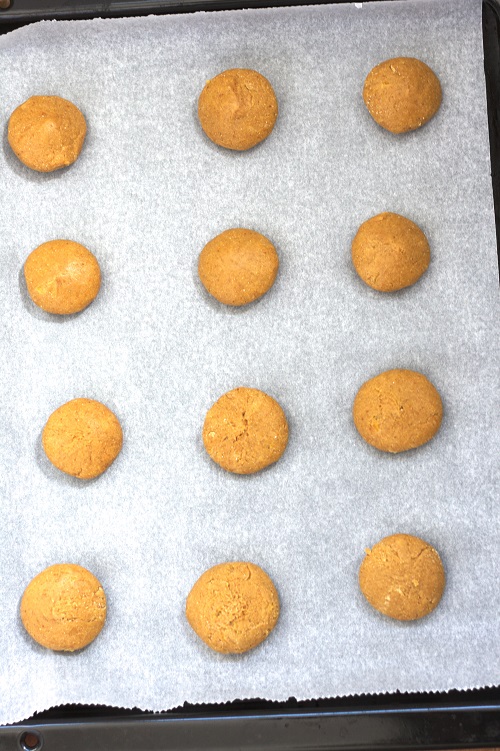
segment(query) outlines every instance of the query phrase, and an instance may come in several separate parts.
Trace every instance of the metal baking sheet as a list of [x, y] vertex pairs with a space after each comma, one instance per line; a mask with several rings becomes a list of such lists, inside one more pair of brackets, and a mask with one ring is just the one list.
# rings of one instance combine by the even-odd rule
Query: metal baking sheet
[[[387, 717], [387, 712], [391, 712], [391, 701], [396, 716], [401, 717], [401, 727], [409, 727], [408, 720], [410, 716], [413, 718], [418, 717], [420, 721], [426, 714], [426, 709], [419, 714], [411, 714], [407, 707], [396, 709], [393, 705], [397, 703], [388, 698], [387, 700], [388, 704], [384, 709], [379, 712], [375, 711], [370, 711], [369, 707], [373, 700], [368, 701], [365, 703], [363, 699], [359, 699], [351, 700], [354, 706], [360, 708], [353, 710], [347, 711], [343, 713], [341, 707], [335, 712], [335, 707], [341, 705], [342, 701], [333, 702], [328, 708], [322, 707], [318, 711], [306, 707], [306, 711], [298, 712], [294, 709], [293, 704], [290, 708], [289, 715], [294, 717], [297, 722], [307, 725], [313, 717], [318, 721], [318, 726], [322, 726], [325, 731], [328, 726], [332, 734], [331, 739], [327, 741], [334, 747], [336, 743], [340, 743], [342, 736], [335, 742], [333, 730], [333, 719], [331, 723], [329, 718], [349, 717], [351, 726], [359, 726], [359, 716], [365, 709], [367, 713], [365, 716], [369, 722], [376, 718], [380, 719], [383, 712], [385, 717]], [[495, 736], [494, 732], [495, 724], [495, 719], [498, 715], [498, 695], [490, 692], [487, 707], [481, 707], [481, 692], [476, 692], [478, 697], [478, 701], [477, 706], [473, 700], [467, 702], [467, 707], [464, 716], [470, 719], [474, 713], [484, 711], [484, 721], [483, 730], [486, 730], [486, 734], [483, 739], [480, 734], [482, 730], [478, 729], [478, 735], [469, 738], [465, 740], [473, 745], [480, 743], [484, 745], [490, 745], [495, 742]], [[230, 717], [248, 722], [266, 718], [268, 721], [271, 716], [277, 721], [278, 735], [280, 723], [275, 711], [271, 713], [265, 709], [265, 705], [261, 705], [255, 709], [250, 709], [232, 710], [229, 714], [225, 714], [223, 709], [220, 713], [215, 712], [208, 716], [212, 718], [218, 715], [227, 719]], [[489, 51], [492, 59], [488, 62], [488, 56], [486, 62], [487, 72], [488, 74], [488, 66], [491, 62], [493, 68], [495, 61], [495, 56], [499, 54], [495, 48], [495, 38], [498, 44], [498, 37], [494, 32], [495, 28], [498, 24], [497, 6], [495, 2], [485, 3], [485, 32], [493, 29], [493, 34], [490, 34], [492, 41], [492, 47]], [[443, 697], [436, 696], [434, 697], [425, 697], [429, 702], [429, 707], [434, 704], [437, 712], [442, 712], [448, 716], [456, 717], [456, 712], [463, 708], [455, 706], [444, 708], [438, 706]], [[155, 716], [156, 718], [157, 729], [161, 726], [157, 723], [161, 719], [156, 716], [140, 714], [137, 718], [132, 719], [127, 714], [127, 720], [121, 719], [116, 720], [120, 723], [124, 722], [126, 727], [132, 728], [132, 723], [137, 719], [140, 725], [147, 721], [148, 723], [155, 722]], [[52, 721], [48, 720], [48, 726], [58, 725], [59, 730], [56, 732], [63, 733], [67, 730], [71, 731], [71, 727], [65, 727], [64, 723], [59, 724], [53, 718]], [[344, 732], [343, 736], [345, 741], [344, 745], [348, 746], [354, 744], [354, 739], [357, 733], [352, 734], [351, 742], [349, 739], [349, 733]], [[492, 108], [498, 100], [493, 99], [493, 106], [490, 96], [490, 127], [494, 128], [496, 119], [491, 117]], [[490, 89], [490, 93], [495, 84], [495, 78], [490, 76], [487, 80]], [[92, 724], [92, 720], [88, 720], [81, 724], [90, 732]], [[496, 139], [494, 131], [490, 131], [492, 134], [492, 152], [496, 147]], [[278, 710], [277, 715], [287, 716], [284, 706], [283, 711]], [[452, 742], [452, 745], [461, 745], [461, 739], [457, 737], [457, 740]], [[176, 714], [175, 717], [171, 715], [172, 720], [186, 716], [183, 714]], [[385, 741], [386, 745], [391, 746], [391, 738], [386, 736]], [[107, 3], [106, 11], [111, 10], [113, 4]], [[308, 742], [305, 738], [303, 747], [306, 748]], [[434, 741], [429, 737], [427, 742], [432, 744]], [[111, 723], [110, 728], [114, 727], [115, 732], [117, 727]], [[489, 38], [485, 37], [485, 46]], [[369, 745], [375, 745], [373, 739]], [[21, 3], [16, 3], [18, 10]], [[64, 736], [58, 735], [59, 741]], [[450, 744], [453, 736], [451, 732], [450, 739]], [[69, 716], [71, 725], [71, 709]], [[475, 714], [474, 722], [478, 722]], [[414, 697], [416, 703], [419, 697]], [[475, 692], [471, 692], [470, 696], [473, 696]], [[314, 741], [311, 737], [311, 746]], [[133, 13], [133, 7], [129, 10]], [[204, 713], [200, 712], [200, 717]], [[46, 730], [50, 734], [51, 730]], [[294, 728], [298, 727], [295, 723]], [[493, 164], [497, 163], [493, 160]], [[14, 728], [11, 732], [15, 732]], [[99, 724], [95, 727], [98, 728]]]

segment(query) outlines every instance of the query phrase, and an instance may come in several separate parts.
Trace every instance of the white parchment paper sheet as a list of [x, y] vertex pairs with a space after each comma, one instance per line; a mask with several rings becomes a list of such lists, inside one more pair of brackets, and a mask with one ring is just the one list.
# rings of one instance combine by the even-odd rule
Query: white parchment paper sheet
[[[88, 137], [77, 164], [51, 175], [34, 174], [16, 161], [5, 140], [0, 162], [0, 315], [1, 319], [0, 486], [2, 508], [0, 532], [0, 722], [10, 722], [61, 702], [102, 703], [159, 710], [189, 702], [219, 702], [239, 697], [308, 698], [366, 692], [442, 690], [500, 683], [498, 473], [498, 278], [491, 186], [479, 0], [420, 1], [200, 14], [156, 18], [36, 24], [0, 38], [0, 119], [5, 126], [13, 109], [32, 94], [58, 94], [78, 104], [88, 120]], [[242, 657], [212, 654], [189, 629], [183, 614], [185, 597], [202, 570], [221, 560], [254, 560], [274, 578], [283, 603], [279, 626], [262, 646]], [[38, 647], [24, 634], [18, 615], [19, 598], [30, 579], [49, 564], [78, 561], [99, 576], [109, 599], [109, 616], [102, 635], [79, 654], [56, 654]], [[420, 535], [440, 550], [449, 579], [442, 603], [430, 617], [413, 624], [393, 623], [371, 610], [358, 591], [357, 572], [365, 547], [398, 530]], [[396, 457], [380, 453], [363, 442], [351, 422], [351, 403], [361, 383], [392, 366], [423, 371], [441, 392], [445, 411], [441, 432], [428, 446]], [[204, 453], [200, 434], [206, 411], [222, 393], [241, 384], [261, 388], [279, 400], [289, 417], [291, 441], [281, 462], [257, 476], [235, 477], [219, 469]], [[247, 154], [221, 150], [206, 139], [196, 119], [197, 98], [206, 80], [228, 67], [255, 67], [275, 86], [281, 112], [273, 134]], [[108, 472], [90, 484], [73, 480], [52, 469], [40, 448], [40, 431], [52, 410], [78, 395], [100, 399], [118, 414], [126, 435], [123, 452]], [[208, 298], [196, 276], [197, 257], [205, 242], [233, 225], [254, 228], [274, 240], [282, 263], [273, 291], [247, 309], [231, 310]], [[350, 241], [362, 220], [387, 209], [416, 220], [431, 240], [432, 263], [426, 276], [410, 290], [388, 296], [375, 293], [358, 279], [350, 263]], [[39, 244], [62, 236], [89, 246], [101, 262], [104, 284], [98, 299], [82, 314], [62, 320], [42, 313], [27, 299], [20, 274], [26, 255]], [[378, 61], [397, 55], [417, 56], [432, 66], [443, 84], [444, 100], [438, 115], [421, 131], [395, 138], [377, 127], [365, 110], [361, 95], [364, 77]]]

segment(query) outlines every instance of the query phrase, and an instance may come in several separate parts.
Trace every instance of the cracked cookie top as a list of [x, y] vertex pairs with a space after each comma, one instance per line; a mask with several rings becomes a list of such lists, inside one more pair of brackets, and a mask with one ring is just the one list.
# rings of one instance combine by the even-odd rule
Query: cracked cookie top
[[366, 549], [366, 555], [359, 569], [359, 583], [361, 591], [370, 604], [381, 613], [395, 619], [405, 621], [419, 619], [430, 613], [438, 604], [443, 594], [445, 583], [445, 572], [439, 555], [433, 547], [420, 538], [406, 534], [395, 534], [382, 539], [371, 549]]
[[218, 145], [232, 150], [243, 151], [252, 148], [269, 136], [274, 127], [278, 113], [278, 104], [273, 88], [268, 80], [254, 69], [228, 69], [207, 82], [200, 95], [198, 103], [198, 115], [201, 126], [208, 138]]
[[205, 571], [191, 589], [186, 602], [186, 616], [189, 623], [198, 636], [210, 647], [218, 652], [238, 654], [254, 648], [266, 638], [274, 628], [279, 617], [280, 607], [278, 594], [270, 577], [257, 565], [249, 562], [231, 562], [219, 564]]
[[429, 441], [436, 433], [441, 425], [443, 409], [439, 393], [430, 381], [422, 374], [414, 371], [402, 369], [395, 369], [381, 373], [363, 384], [356, 395], [353, 406], [353, 416], [355, 427], [367, 443], [382, 451], [397, 453], [418, 447]]
[[282, 456], [288, 441], [288, 424], [282, 408], [272, 397], [257, 389], [245, 387], [241, 387], [230, 391], [219, 398], [206, 414], [203, 430], [203, 440], [206, 451], [215, 462], [228, 471], [239, 474], [251, 474], [261, 470], [275, 462]]
[[79, 156], [85, 139], [87, 128], [85, 119], [78, 107], [71, 102], [58, 96], [32, 96], [14, 110], [9, 120], [8, 129], [8, 140], [12, 149], [21, 162], [31, 169], [41, 172], [51, 172], [71, 165]]
[[81, 479], [92, 479], [103, 473], [117, 457], [121, 449], [123, 440], [122, 430], [118, 419], [110, 409], [98, 401], [84, 398], [77, 398], [62, 405], [51, 414], [42, 432], [42, 445], [49, 460], [61, 471]]
[[57, 651], [73, 651], [81, 649], [94, 640], [103, 628], [106, 617], [106, 599], [104, 591], [99, 581], [90, 571], [76, 564], [57, 564], [48, 567], [32, 579], [26, 588], [21, 601], [20, 610], [21, 619], [25, 628], [32, 638], [44, 647]]

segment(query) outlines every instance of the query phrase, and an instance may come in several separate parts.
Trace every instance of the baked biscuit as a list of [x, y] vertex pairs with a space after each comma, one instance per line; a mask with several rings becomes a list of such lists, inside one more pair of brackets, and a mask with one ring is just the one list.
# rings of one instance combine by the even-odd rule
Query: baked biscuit
[[16, 108], [9, 119], [8, 130], [8, 141], [15, 154], [27, 167], [40, 172], [50, 172], [70, 165], [78, 158], [86, 135], [86, 123], [83, 114], [74, 104], [58, 96], [33, 96]]
[[209, 410], [206, 416], [203, 429], [203, 440], [206, 451], [215, 462], [228, 471], [239, 474], [251, 474], [261, 470], [275, 462], [282, 456], [288, 441], [288, 424], [282, 408], [272, 397], [257, 389], [242, 387], [226, 392]]
[[392, 292], [412, 285], [419, 279], [429, 266], [430, 260], [430, 249], [426, 236], [418, 226], [408, 219], [397, 214], [386, 212], [370, 218], [362, 224], [352, 242], [352, 260], [357, 273], [365, 283], [374, 289], [383, 292]]
[[20, 613], [22, 622], [29, 635], [42, 646], [55, 651], [73, 651], [81, 649], [94, 640], [103, 628], [106, 617], [106, 597], [100, 582], [90, 571], [78, 565], [72, 564], [56, 564], [47, 568], [40, 573], [28, 584], [21, 600]]
[[387, 60], [374, 67], [366, 77], [363, 92], [363, 99], [372, 117], [380, 126], [393, 133], [397, 134], [417, 129], [429, 121], [437, 112], [441, 104], [442, 94], [439, 80], [433, 71], [423, 62], [414, 58], [400, 57]]
[[392, 618], [403, 621], [416, 620], [430, 613], [438, 604], [442, 596], [445, 584], [445, 575], [441, 560], [436, 550], [420, 538], [405, 534], [394, 534], [383, 539], [370, 550], [366, 549], [366, 556], [359, 569], [359, 583], [361, 591], [370, 604], [381, 613]]
[[279, 259], [273, 244], [262, 234], [248, 229], [236, 228], [224, 231], [206, 244], [199, 257], [198, 268], [199, 276], [207, 291], [220, 302], [233, 306], [241, 306], [256, 300], [265, 294], [274, 283], [278, 271]]
[[216, 565], [205, 572], [196, 582], [188, 595], [186, 603], [186, 616], [190, 625], [199, 637], [210, 647], [217, 652], [238, 654], [248, 651], [264, 641], [276, 625], [279, 615], [280, 608], [278, 595], [275, 587], [268, 575], [256, 564], [244, 562], [234, 562]]
[[207, 82], [199, 97], [198, 106], [198, 117], [205, 134], [215, 143], [226, 148], [239, 151], [250, 149], [265, 139], [272, 132], [278, 113], [278, 104], [273, 88], [267, 79], [259, 73], [250, 69], [229, 69]]
[[24, 274], [28, 292], [34, 303], [47, 312], [61, 315], [79, 312], [89, 305], [95, 298], [100, 288], [101, 277], [99, 265], [94, 255], [81, 244], [68, 240], [52, 240], [37, 247], [28, 257], [24, 265]]
[[100, 402], [84, 398], [77, 398], [62, 405], [51, 414], [42, 432], [42, 445], [49, 460], [61, 471], [81, 479], [91, 479], [100, 475], [111, 465], [121, 450], [123, 439], [121, 426], [113, 412]]
[[436, 389], [422, 374], [410, 370], [394, 369], [382, 373], [364, 383], [359, 390], [354, 400], [353, 415], [355, 426], [362, 437], [370, 444], [380, 450], [393, 453], [401, 452], [423, 445], [433, 437], [440, 427], [443, 412], [441, 399]]

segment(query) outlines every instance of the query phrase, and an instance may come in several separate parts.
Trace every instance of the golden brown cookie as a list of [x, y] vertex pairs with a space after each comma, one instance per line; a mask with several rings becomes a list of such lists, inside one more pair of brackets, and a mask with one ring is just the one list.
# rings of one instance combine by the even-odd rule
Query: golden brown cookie
[[364, 383], [359, 390], [354, 400], [353, 415], [355, 426], [365, 441], [380, 450], [393, 453], [402, 452], [423, 445], [433, 437], [440, 427], [443, 412], [441, 399], [436, 389], [422, 374], [410, 370], [397, 369], [384, 372]]
[[370, 218], [362, 224], [352, 242], [352, 260], [357, 273], [366, 284], [378, 291], [390, 292], [402, 289], [415, 283], [428, 268], [430, 261], [430, 249], [426, 236], [418, 226], [408, 219], [395, 213], [385, 212]]
[[442, 94], [439, 80], [433, 71], [423, 62], [414, 58], [400, 57], [387, 60], [374, 67], [366, 77], [363, 92], [363, 99], [372, 117], [380, 126], [393, 133], [401, 133], [417, 129], [429, 121], [437, 112], [441, 104]]
[[254, 648], [268, 636], [275, 626], [279, 616], [280, 606], [277, 591], [269, 576], [256, 564], [245, 562], [233, 562], [216, 565], [204, 572], [191, 589], [186, 602], [186, 616], [189, 623], [198, 636], [210, 647], [218, 652], [239, 654]]
[[24, 273], [28, 292], [33, 301], [45, 311], [56, 314], [71, 314], [81, 311], [93, 301], [99, 291], [101, 278], [100, 268], [96, 258], [88, 249], [78, 243], [68, 240], [52, 240], [37, 247], [28, 257], [24, 265]]
[[288, 424], [282, 408], [272, 397], [257, 389], [240, 387], [226, 393], [211, 407], [206, 416], [203, 429], [203, 440], [206, 451], [215, 462], [228, 471], [239, 474], [252, 474], [277, 461], [282, 456], [288, 441]]
[[113, 412], [100, 402], [84, 398], [77, 398], [62, 405], [51, 414], [43, 430], [42, 437], [42, 444], [48, 459], [61, 471], [81, 479], [89, 479], [99, 476], [109, 467], [119, 454], [123, 441], [121, 425]]
[[94, 640], [103, 628], [106, 617], [106, 597], [100, 582], [90, 571], [76, 564], [56, 564], [47, 568], [40, 573], [28, 584], [21, 600], [20, 613], [23, 625], [31, 637], [42, 646], [57, 651], [73, 651], [81, 649]]
[[224, 304], [234, 306], [241, 306], [256, 300], [265, 294], [274, 283], [279, 268], [279, 259], [273, 244], [263, 235], [252, 230], [240, 228], [225, 230], [206, 244], [199, 257], [198, 268], [199, 276], [204, 286], [211, 295]]
[[86, 123], [83, 114], [74, 104], [58, 96], [33, 96], [16, 108], [9, 119], [8, 132], [8, 141], [15, 154], [27, 167], [40, 172], [49, 172], [71, 165], [80, 154], [86, 134]]
[[200, 123], [205, 133], [214, 143], [229, 149], [241, 151], [250, 149], [265, 139], [272, 132], [278, 113], [278, 104], [273, 88], [267, 79], [259, 73], [250, 69], [229, 69], [207, 82], [199, 97], [198, 106], [198, 115]]
[[430, 613], [438, 604], [442, 596], [445, 584], [445, 575], [441, 560], [436, 550], [420, 538], [405, 534], [394, 534], [379, 541], [371, 550], [367, 549], [365, 557], [359, 569], [359, 583], [361, 591], [370, 604], [381, 613], [398, 620], [405, 621], [419, 619]]

